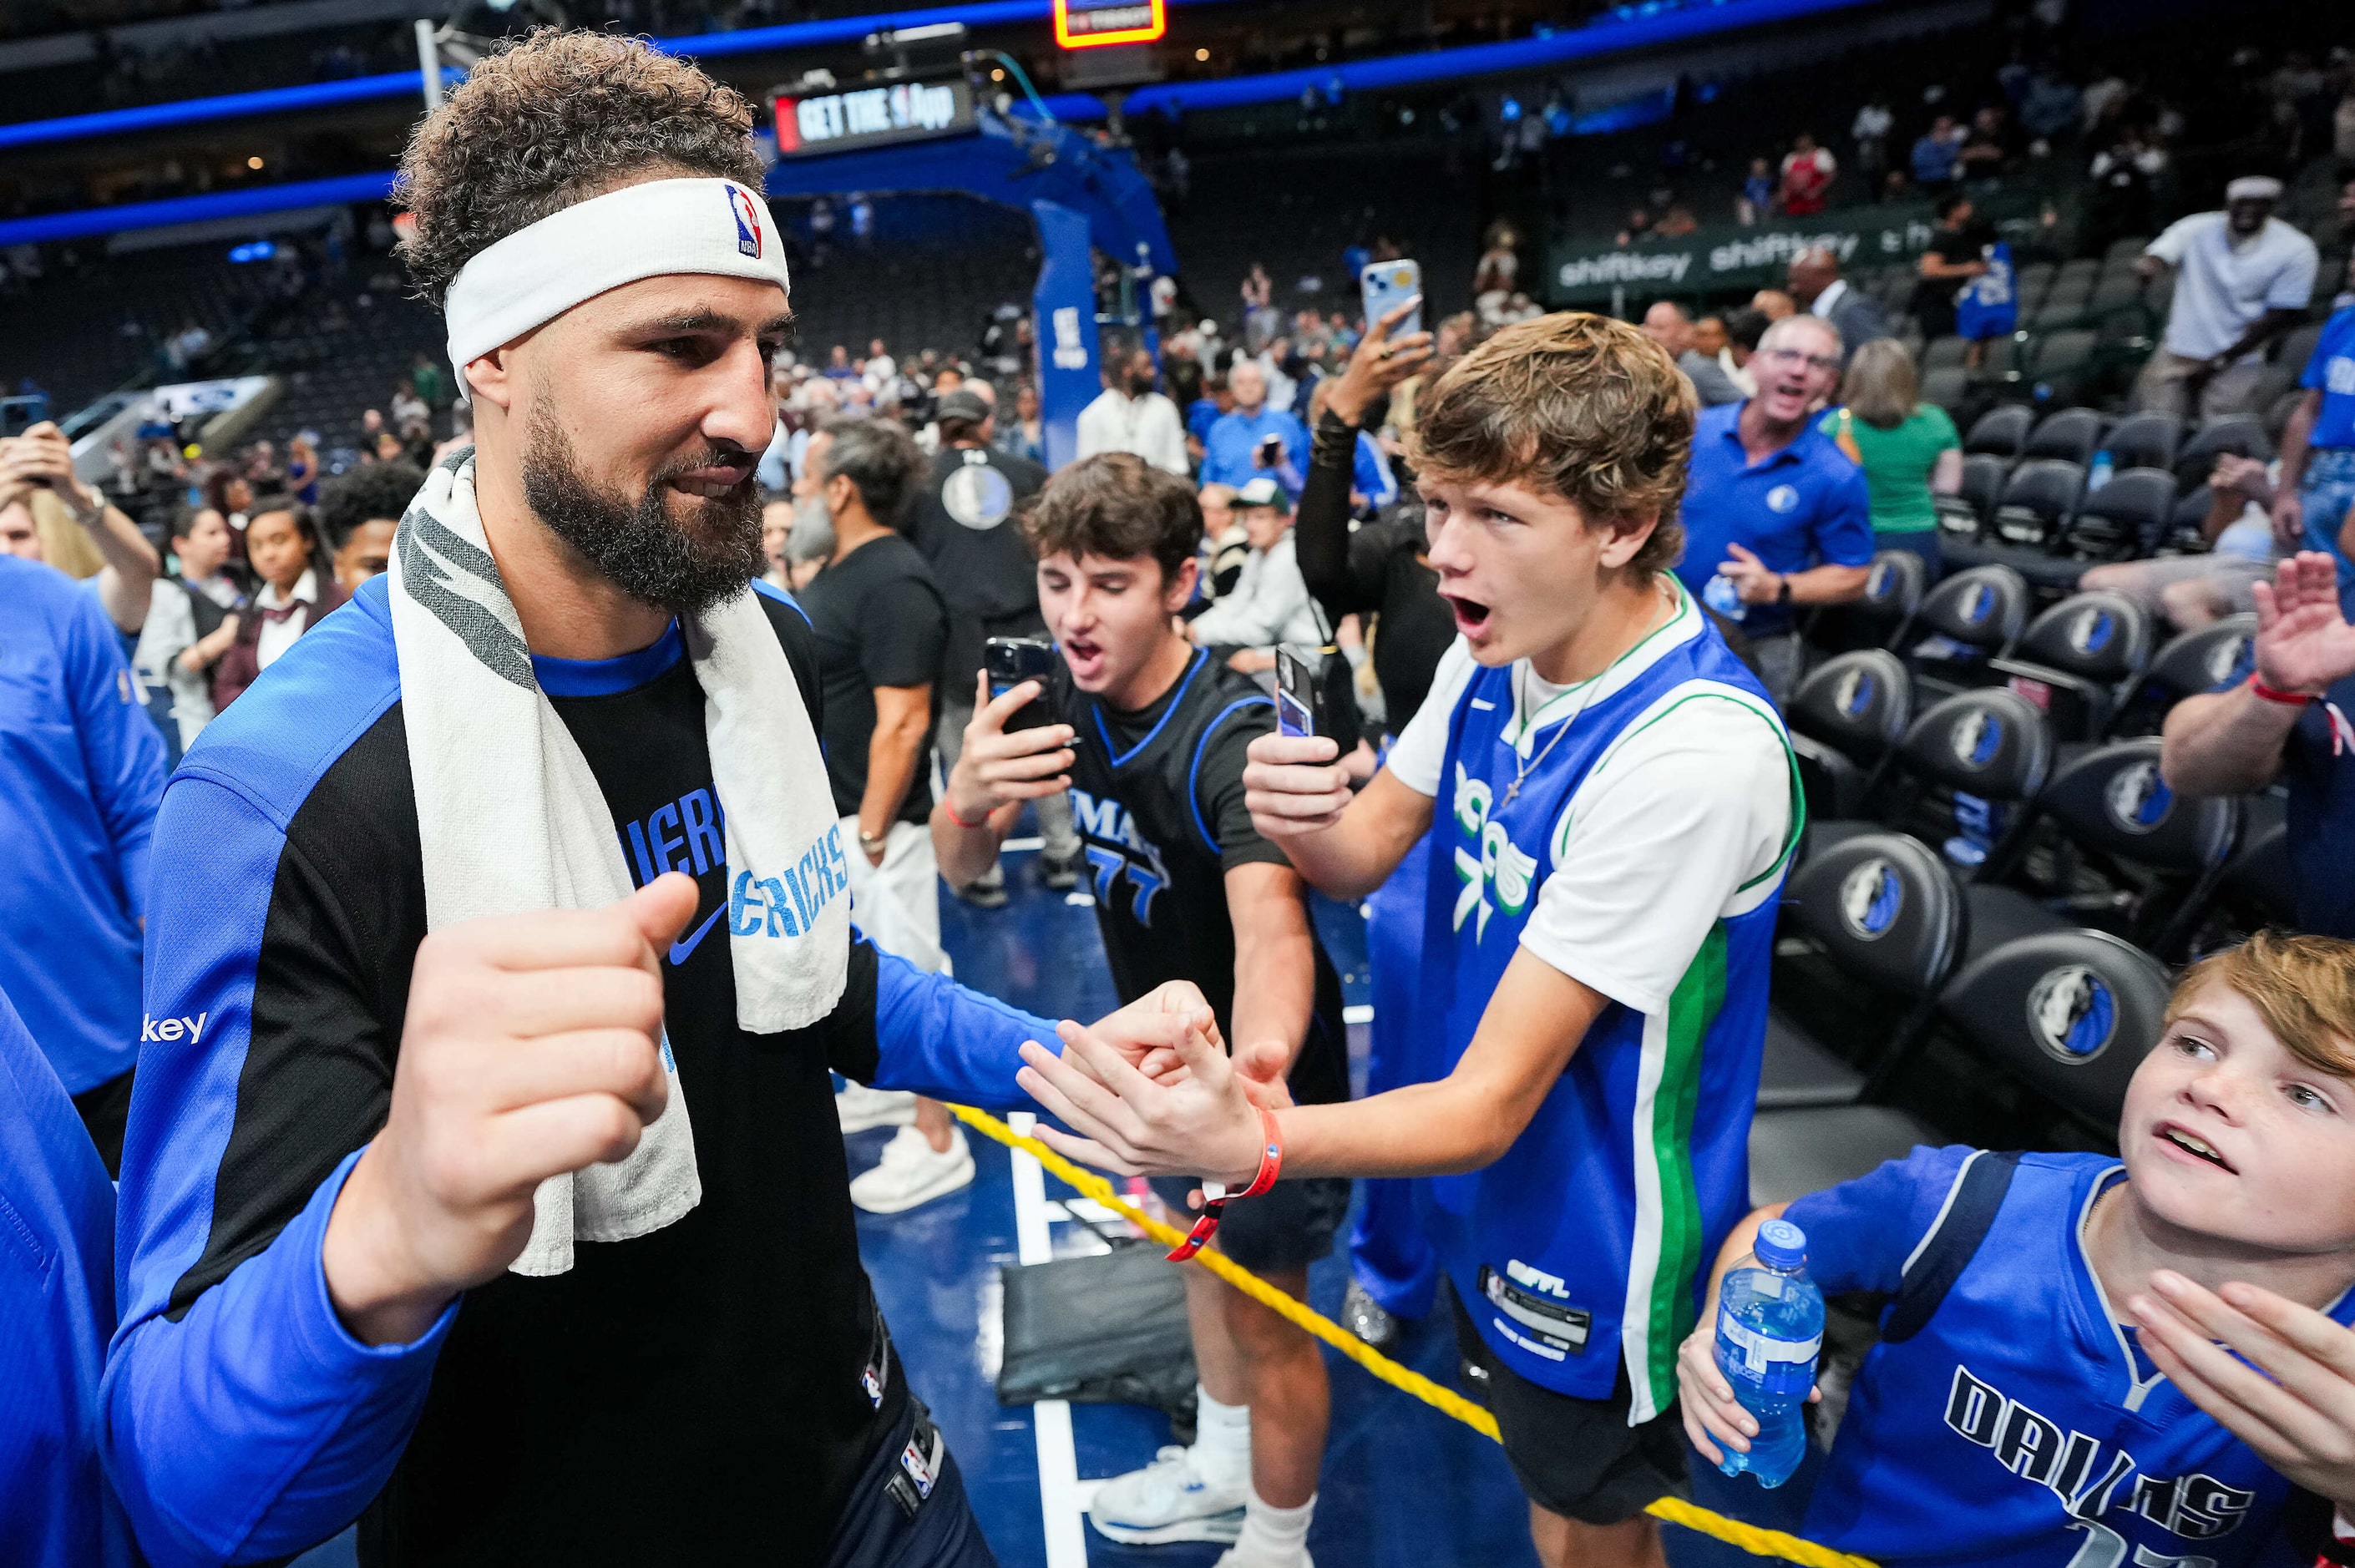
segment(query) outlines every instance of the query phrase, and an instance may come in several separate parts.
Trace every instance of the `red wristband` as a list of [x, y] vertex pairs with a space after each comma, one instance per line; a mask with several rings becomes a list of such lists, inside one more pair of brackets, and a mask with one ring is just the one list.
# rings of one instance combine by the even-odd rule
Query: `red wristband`
[[1259, 1167], [1250, 1185], [1239, 1192], [1227, 1192], [1221, 1188], [1218, 1196], [1207, 1197], [1204, 1208], [1184, 1240], [1166, 1256], [1171, 1262], [1183, 1262], [1194, 1256], [1211, 1238], [1219, 1225], [1226, 1204], [1234, 1199], [1260, 1195], [1271, 1189], [1279, 1178], [1283, 1158], [1282, 1139], [1273, 1112], [1259, 1107], [1264, 1137]]
[[2311, 695], [2284, 691], [2271, 686], [2253, 673], [2248, 681], [2249, 687], [2257, 697], [2269, 702], [2301, 708], [2308, 705], [2316, 699]]
[[1283, 1149], [1279, 1127], [1274, 1113], [1270, 1109], [1260, 1107], [1264, 1135], [1260, 1167], [1250, 1185], [1237, 1197], [1252, 1197], [1263, 1194], [1272, 1188], [1279, 1178], [1283, 1160]]
[[943, 810], [957, 827], [969, 831], [979, 829], [986, 825], [990, 812], [986, 810], [981, 820], [968, 822], [956, 812], [944, 788], [940, 802]]

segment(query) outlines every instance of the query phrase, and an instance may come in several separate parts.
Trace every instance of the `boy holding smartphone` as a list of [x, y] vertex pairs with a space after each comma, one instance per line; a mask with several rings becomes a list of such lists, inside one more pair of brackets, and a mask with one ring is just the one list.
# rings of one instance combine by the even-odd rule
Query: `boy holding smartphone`
[[[1283, 1042], [1292, 1097], [1304, 1103], [1337, 1103], [1348, 1096], [1339, 979], [1314, 935], [1301, 876], [1252, 824], [1241, 779], [1250, 743], [1276, 730], [1275, 708], [1259, 685], [1188, 642], [1173, 619], [1194, 592], [1201, 511], [1185, 482], [1122, 452], [1075, 463], [1050, 482], [1027, 525], [1036, 552], [1041, 608], [1062, 657], [1049, 681], [1026, 681], [992, 698], [985, 674], [974, 719], [931, 824], [943, 874], [953, 883], [990, 863], [1023, 803], [1069, 791], [1082, 832], [1101, 932], [1120, 995], [1135, 999], [1173, 979], [1198, 983], [1228, 1038]], [[1305, 1542], [1326, 1432], [1328, 1385], [1315, 1342], [1271, 1312], [1195, 1268], [1185, 1275], [1201, 1386], [1199, 1441], [1101, 1487], [1091, 1516], [1102, 1534], [1129, 1543], [1231, 1539], [1227, 1568], [1308, 1568]], [[1235, 1261], [1304, 1300], [1308, 1264], [1327, 1253], [1348, 1206], [1347, 1180], [1288, 1181], [1229, 1207], [1214, 1243]], [[1193, 1180], [1179, 1173], [1155, 1187], [1182, 1224]], [[1036, 700], [1046, 722], [1009, 732], [1005, 726]]]
[[1684, 1485], [1674, 1363], [1716, 1245], [1748, 1210], [1747, 1139], [1760, 1068], [1776, 896], [1802, 818], [1786, 736], [1770, 701], [1670, 573], [1683, 543], [1676, 519], [1695, 420], [1694, 393], [1668, 355], [1630, 324], [1564, 313], [1504, 329], [1442, 376], [1421, 413], [1414, 448], [1433, 567], [1459, 632], [1424, 702], [1369, 786], [1354, 797], [1329, 737], [1262, 736], [1245, 775], [1252, 821], [1321, 891], [1346, 898], [1378, 889], [1412, 852], [1429, 857], [1405, 1086], [1348, 1105], [1286, 1105], [1241, 1018], [1235, 1061], [1189, 1042], [1187, 1081], [1159, 1086], [1111, 1065], [1094, 1080], [1052, 1053], [1027, 1050], [1023, 1086], [1085, 1139], [1050, 1135], [1063, 1152], [1115, 1170], [1247, 1181], [1271, 1162], [1288, 1175], [1431, 1176], [1431, 1237], [1458, 1300], [1458, 1337], [1487, 1386], [1546, 1568], [1660, 1564], [1661, 1540], [1644, 1507]]

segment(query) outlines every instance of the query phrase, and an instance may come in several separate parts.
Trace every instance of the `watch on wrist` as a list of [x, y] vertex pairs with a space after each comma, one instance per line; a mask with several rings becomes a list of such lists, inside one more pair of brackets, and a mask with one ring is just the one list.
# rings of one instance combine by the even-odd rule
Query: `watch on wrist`
[[871, 857], [881, 853], [888, 847], [888, 834], [872, 834], [862, 830], [858, 832], [858, 842], [862, 851], [868, 853]]
[[77, 483], [57, 487], [56, 492], [68, 513], [78, 524], [88, 527], [99, 522], [103, 516], [107, 505], [103, 493]]
[[1778, 577], [1778, 586], [1775, 604], [1786, 606], [1791, 603], [1792, 594], [1791, 581], [1788, 574]]

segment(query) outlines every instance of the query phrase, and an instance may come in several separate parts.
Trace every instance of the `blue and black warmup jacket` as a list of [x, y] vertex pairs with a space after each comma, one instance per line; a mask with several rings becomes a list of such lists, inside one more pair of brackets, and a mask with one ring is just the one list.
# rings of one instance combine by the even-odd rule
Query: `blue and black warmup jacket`
[[[144, 1549], [158, 1566], [261, 1561], [304, 1549], [358, 1518], [366, 1563], [814, 1562], [865, 1461], [904, 1407], [904, 1383], [860, 1266], [829, 1074], [980, 1104], [1016, 1104], [1017, 1046], [1050, 1026], [853, 942], [842, 1002], [812, 1028], [760, 1037], [739, 1031], [724, 920], [729, 885], [698, 683], [675, 631], [644, 652], [594, 663], [537, 660], [538, 677], [600, 780], [634, 877], [682, 869], [698, 879], [703, 902], [665, 963], [666, 1026], [694, 1125], [703, 1202], [671, 1227], [624, 1243], [581, 1245], [571, 1271], [548, 1279], [507, 1275], [465, 1294], [414, 1344], [368, 1348], [349, 1336], [328, 1300], [320, 1246], [341, 1182], [385, 1119], [426, 906], [386, 581], [379, 577], [306, 635], [198, 740], [165, 793], [147, 937], [146, 1007], [157, 1028], [142, 1058], [123, 1163], [119, 1242], [121, 1319], [102, 1390], [107, 1457]], [[763, 600], [815, 722], [820, 695], [810, 630], [795, 608]]]

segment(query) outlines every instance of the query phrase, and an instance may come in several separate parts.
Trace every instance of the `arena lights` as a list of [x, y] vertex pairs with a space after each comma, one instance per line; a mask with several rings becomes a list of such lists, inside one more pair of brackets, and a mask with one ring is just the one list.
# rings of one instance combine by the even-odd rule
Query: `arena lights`
[[1167, 30], [1165, 0], [1114, 0], [1109, 5], [1097, 0], [1055, 0], [1053, 16], [1056, 41], [1063, 48], [1071, 49], [1156, 41], [1165, 37]]

